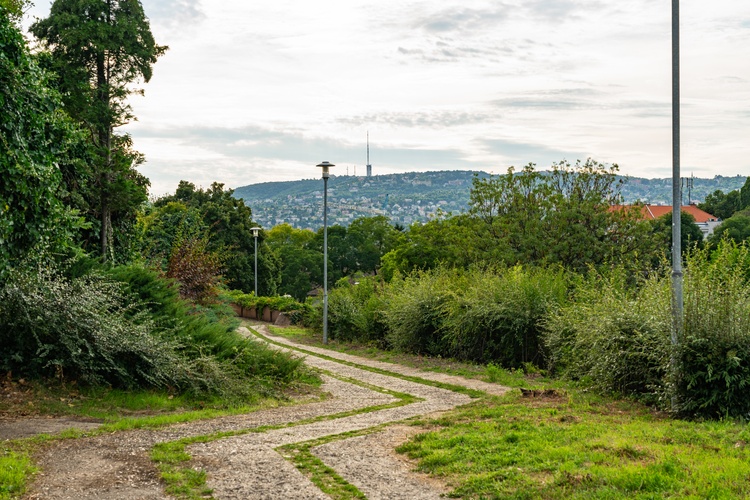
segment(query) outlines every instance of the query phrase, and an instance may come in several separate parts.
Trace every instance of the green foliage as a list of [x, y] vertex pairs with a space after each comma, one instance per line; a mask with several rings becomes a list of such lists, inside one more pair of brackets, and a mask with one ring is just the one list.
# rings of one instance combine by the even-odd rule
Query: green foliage
[[4, 16], [7, 15], [15, 21], [20, 21], [25, 9], [32, 5], [30, 0], [0, 0], [0, 16]]
[[[676, 352], [671, 345], [671, 277], [667, 272], [645, 279], [635, 287], [629, 286], [625, 270], [616, 270], [606, 275], [592, 272], [578, 284], [571, 302], [548, 318], [546, 339], [551, 367], [559, 374], [582, 380], [599, 389], [637, 396], [649, 402], [666, 406], [672, 395], [677, 397], [680, 411], [689, 416], [747, 418], [750, 414], [750, 404], [745, 396], [750, 378], [750, 248], [724, 241], [712, 254], [708, 249], [697, 249], [688, 254], [684, 285], [684, 330]], [[671, 358], [673, 354], [678, 364], [678, 379], [672, 379]]]
[[589, 159], [583, 163], [578, 162], [573, 166], [565, 162], [553, 165], [549, 173], [536, 172], [532, 163], [516, 174], [511, 167], [506, 175], [487, 179], [476, 178], [471, 192], [470, 213], [482, 223], [476, 238], [478, 245], [488, 249], [487, 255], [511, 265], [518, 263], [558, 264], [571, 271], [585, 271], [588, 265], [601, 266], [607, 263], [622, 263], [636, 255], [647, 256], [653, 251], [647, 224], [639, 220], [639, 214], [635, 211], [611, 210], [611, 206], [622, 202], [621, 189], [623, 181], [617, 177], [617, 165], [608, 167]]
[[273, 393], [277, 386], [299, 380], [301, 361], [240, 336], [234, 329], [238, 325], [228, 308], [217, 313], [216, 307], [200, 310], [179, 298], [177, 286], [152, 271], [139, 266], [116, 267], [108, 270], [106, 275], [96, 268], [82, 275], [68, 278], [53, 270], [40, 266], [13, 272], [0, 293], [0, 369], [31, 379], [56, 377], [65, 380], [77, 380], [84, 384], [124, 388], [155, 387], [206, 397], [222, 396], [228, 402]]
[[750, 400], [746, 397], [750, 386], [750, 272], [750, 247], [723, 241], [712, 255], [707, 251], [694, 252], [687, 261], [688, 271], [685, 281], [685, 304], [684, 337], [680, 351], [680, 371], [682, 375], [678, 381], [677, 390], [683, 411], [691, 415], [698, 415], [710, 418], [733, 417], [750, 418]]
[[33, 251], [61, 252], [72, 246], [77, 232], [83, 225], [75, 212], [65, 207], [61, 200], [64, 196], [62, 175], [56, 163], [65, 163], [81, 139], [80, 133], [61, 110], [60, 96], [48, 87], [48, 75], [38, 67], [30, 55], [20, 31], [10, 21], [5, 12], [0, 12], [0, 283], [11, 266], [17, 265], [19, 260]]
[[267, 307], [272, 310], [289, 313], [300, 313], [292, 317], [300, 319], [304, 314], [306, 309], [311, 306], [297, 301], [292, 297], [288, 296], [262, 297], [257, 297], [252, 293], [246, 294], [238, 290], [232, 290], [227, 294], [232, 303], [246, 309], [254, 309], [260, 313]]
[[529, 362], [542, 367], [543, 361], [541, 330], [541, 322], [547, 313], [565, 303], [567, 292], [567, 281], [562, 271], [523, 268], [517, 266], [506, 270], [474, 270], [469, 273], [467, 283], [457, 283], [453, 291], [453, 299], [447, 307], [448, 314], [441, 328], [451, 357], [484, 362], [495, 362], [505, 367], [519, 368]]
[[[736, 212], [745, 207], [750, 206], [750, 203], [743, 205], [741, 193], [738, 189], [725, 194], [722, 190], [717, 190], [712, 193], [707, 195], [703, 203], [697, 205], [702, 210], [721, 219], [728, 219]], [[747, 181], [745, 185], [747, 186]]]
[[0, 359], [0, 369], [30, 378], [47, 377], [63, 377], [91, 384], [108, 384], [118, 387], [150, 386], [155, 387], [184, 386], [189, 378], [190, 366], [177, 355], [178, 344], [162, 335], [153, 335], [154, 325], [147, 313], [134, 311], [135, 304], [129, 300], [117, 283], [95, 274], [68, 280], [49, 269], [15, 270], [0, 292], [0, 343], [3, 347]]
[[415, 272], [404, 278], [397, 278], [388, 283], [377, 277], [341, 280], [329, 295], [329, 328], [331, 337], [339, 340], [373, 342], [402, 351], [483, 362], [494, 362], [507, 367], [520, 367], [528, 363], [542, 364], [540, 322], [547, 312], [565, 301], [568, 281], [560, 270], [530, 270], [518, 266], [510, 269], [473, 269], [466, 271], [441, 267], [433, 270]]
[[502, 247], [488, 245], [480, 223], [477, 219], [464, 214], [455, 216], [441, 214], [424, 224], [414, 223], [400, 239], [398, 244], [382, 257], [382, 274], [389, 281], [396, 273], [408, 274], [415, 270], [427, 270], [440, 266], [459, 267], [468, 268], [472, 263], [491, 261], [506, 260], [507, 255]]
[[179, 283], [180, 294], [184, 298], [200, 303], [204, 303], [213, 299], [218, 293], [218, 286], [220, 282], [222, 267], [219, 256], [208, 250], [209, 242], [207, 236], [198, 236], [192, 235], [184, 236], [180, 234], [174, 242], [167, 266], [166, 276], [175, 280]]
[[329, 332], [330, 338], [346, 341], [358, 340], [368, 342], [373, 341], [382, 346], [387, 345], [386, 337], [387, 329], [384, 313], [387, 299], [386, 285], [378, 276], [370, 277], [361, 276], [352, 280], [343, 278], [329, 294]]
[[747, 215], [746, 212], [741, 212], [723, 221], [721, 225], [715, 229], [710, 241], [715, 244], [721, 240], [727, 238], [737, 243], [750, 240], [750, 215]]
[[424, 422], [427, 432], [416, 435], [396, 450], [416, 460], [418, 469], [451, 484], [455, 488], [448, 496], [466, 498], [550, 500], [585, 499], [746, 498], [750, 493], [747, 440], [747, 425], [733, 422], [691, 422], [661, 418], [641, 406], [606, 399], [573, 389], [557, 397], [525, 399], [516, 391], [498, 401], [478, 403]]
[[16, 498], [24, 492], [27, 478], [37, 471], [37, 468], [33, 465], [29, 456], [25, 453], [21, 453], [3, 449], [0, 453], [0, 499], [4, 500], [14, 498]]
[[[704, 242], [703, 233], [692, 215], [681, 210], [681, 248], [684, 257], [694, 246], [702, 247]], [[658, 246], [662, 248], [663, 257], [667, 259], [671, 259], [672, 232], [672, 215], [671, 212], [652, 221], [655, 241], [660, 242]]]
[[299, 301], [304, 301], [314, 285], [322, 284], [322, 270], [323, 256], [322, 252], [312, 247], [311, 243], [315, 238], [315, 234], [311, 231], [294, 228], [290, 225], [285, 223], [274, 227], [267, 232], [266, 244], [277, 257], [280, 267], [280, 278], [279, 293], [290, 295]]
[[574, 296], [566, 306], [551, 312], [545, 322], [549, 366], [557, 374], [573, 379], [581, 379], [602, 391], [634, 395], [656, 402], [664, 395], [670, 352], [670, 337], [671, 325], [669, 281], [655, 276], [640, 283], [638, 291], [631, 288], [626, 270], [619, 268], [604, 274], [592, 271], [576, 284]]
[[[180, 299], [176, 285], [158, 276], [156, 272], [137, 265], [115, 267], [109, 273], [120, 281], [126, 283], [127, 290], [138, 297], [149, 310], [153, 321], [172, 335], [182, 346], [181, 352], [190, 359], [200, 361], [197, 373], [205, 373], [205, 389], [198, 386], [198, 390], [223, 393], [230, 397], [250, 391], [270, 392], [276, 383], [288, 383], [298, 379], [301, 373], [301, 361], [242, 337], [234, 331], [238, 323], [230, 311], [222, 312], [222, 319], [212, 319], [208, 311], [201, 313], [188, 303]], [[211, 377], [219, 377], [215, 382]]]
[[[157, 241], [163, 241], [164, 236], [177, 233], [178, 228], [187, 226], [194, 228], [199, 225], [207, 229], [208, 235], [206, 250], [220, 255], [223, 262], [223, 276], [229, 288], [242, 290], [247, 293], [254, 289], [254, 263], [255, 241], [251, 228], [258, 225], [252, 221], [252, 210], [241, 200], [234, 198], [232, 189], [225, 190], [223, 184], [213, 183], [209, 189], [197, 189], [194, 184], [181, 180], [174, 195], [165, 196], [155, 201], [153, 210], [141, 219], [144, 235], [154, 235], [158, 237]], [[278, 289], [279, 277], [277, 258], [265, 243], [265, 234], [262, 230], [257, 237], [258, 251], [258, 292], [263, 295], [275, 295]], [[149, 250], [152, 255], [164, 243]], [[146, 237], [145, 244], [150, 245], [150, 238]]]
[[386, 339], [395, 349], [421, 354], [448, 356], [449, 351], [442, 335], [442, 328], [448, 312], [447, 307], [458, 291], [469, 283], [464, 272], [446, 268], [439, 268], [433, 271], [418, 271], [400, 280], [391, 281], [390, 295], [384, 315], [388, 328]]

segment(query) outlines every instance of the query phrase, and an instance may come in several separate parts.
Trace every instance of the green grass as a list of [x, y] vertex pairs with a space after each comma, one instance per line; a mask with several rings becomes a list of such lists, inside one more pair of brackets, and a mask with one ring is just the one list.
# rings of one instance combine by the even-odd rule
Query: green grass
[[442, 478], [454, 487], [453, 496], [465, 498], [576, 499], [747, 498], [750, 494], [750, 429], [747, 425], [731, 422], [690, 422], [668, 419], [636, 404], [589, 395], [572, 390], [562, 397], [525, 399], [516, 391], [508, 396], [483, 400], [436, 419], [420, 422], [431, 431], [416, 436], [397, 450], [417, 460], [419, 469]]
[[8, 499], [21, 495], [25, 490], [25, 485], [28, 477], [36, 471], [28, 454], [21, 452], [16, 452], [6, 449], [0, 455], [0, 499]]
[[282, 456], [292, 463], [322, 491], [335, 500], [345, 500], [354, 498], [365, 499], [364, 494], [336, 473], [334, 469], [327, 466], [311, 452], [313, 448], [331, 442], [368, 434], [384, 429], [387, 424], [362, 430], [346, 432], [341, 434], [333, 435], [301, 443], [295, 443], [283, 446], [276, 449]]

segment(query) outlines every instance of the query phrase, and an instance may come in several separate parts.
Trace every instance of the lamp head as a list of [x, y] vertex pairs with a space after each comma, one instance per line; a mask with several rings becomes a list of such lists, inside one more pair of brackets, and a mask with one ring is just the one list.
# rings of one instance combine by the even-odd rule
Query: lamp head
[[323, 169], [322, 172], [322, 178], [326, 179], [329, 178], [329, 167], [331, 167], [335, 166], [335, 165], [327, 161], [323, 161], [323, 162], [317, 165], [317, 167], [321, 167]]
[[251, 228], [251, 230], [253, 232], [253, 236], [257, 238], [258, 234], [258, 232], [263, 228], [258, 227], [255, 227]]

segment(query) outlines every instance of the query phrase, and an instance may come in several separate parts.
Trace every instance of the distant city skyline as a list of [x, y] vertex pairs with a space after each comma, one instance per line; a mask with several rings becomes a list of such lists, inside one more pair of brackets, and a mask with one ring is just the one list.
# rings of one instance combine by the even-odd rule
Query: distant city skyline
[[[317, 163], [326, 159], [337, 165], [331, 173], [344, 175], [347, 169], [367, 174], [366, 139], [368, 130], [373, 175], [426, 170], [479, 170], [498, 173], [533, 162], [542, 170], [555, 161], [591, 158], [620, 165], [622, 174], [650, 178], [671, 176], [671, 3], [645, 0], [476, 0], [394, 1], [336, 0], [320, 3], [285, 0], [269, 2], [178, 0], [142, 0], [157, 42], [171, 48], [155, 65], [153, 80], [144, 86], [146, 97], [132, 96], [131, 103], [138, 120], [124, 127], [148, 162], [139, 170], [152, 181], [152, 196], [174, 191], [180, 179], [206, 187], [216, 180], [231, 188], [266, 181], [318, 178]], [[682, 102], [682, 174], [704, 177], [750, 174], [750, 67], [746, 55], [750, 40], [750, 3], [745, 0], [681, 1]], [[48, 15], [50, 2], [37, 0], [23, 24]]]

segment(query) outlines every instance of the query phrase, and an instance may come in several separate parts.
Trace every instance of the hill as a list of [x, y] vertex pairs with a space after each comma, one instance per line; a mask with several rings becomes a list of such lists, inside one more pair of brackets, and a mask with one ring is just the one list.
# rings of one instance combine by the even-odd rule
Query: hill
[[[474, 176], [488, 177], [487, 172], [467, 171], [437, 171], [382, 175], [368, 177], [346, 176], [331, 176], [328, 186], [329, 224], [347, 225], [353, 220], [361, 216], [386, 215], [394, 222], [407, 226], [414, 222], [423, 222], [434, 216], [438, 211], [460, 213], [468, 208], [469, 194]], [[254, 219], [264, 227], [269, 228], [285, 222], [299, 228], [318, 229], [322, 224], [323, 183], [320, 178], [295, 181], [259, 183], [241, 187], [235, 189], [234, 196], [243, 199], [252, 208]], [[654, 204], [671, 204], [671, 178], [650, 179], [633, 177], [626, 177], [622, 192], [626, 202], [631, 203], [639, 200]], [[709, 194], [717, 190], [727, 192], [741, 188], [746, 180], [744, 176], [717, 176], [711, 179], [694, 178], [690, 193], [691, 201], [699, 203]], [[684, 199], [686, 203], [688, 194], [685, 188]]]

